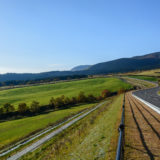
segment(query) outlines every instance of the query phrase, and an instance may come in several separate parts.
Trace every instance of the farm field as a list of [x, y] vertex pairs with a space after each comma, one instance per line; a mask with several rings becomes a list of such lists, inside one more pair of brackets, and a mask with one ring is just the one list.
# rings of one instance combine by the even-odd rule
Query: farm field
[[[63, 159], [67, 160], [76, 159], [84, 159], [88, 160], [93, 159], [115, 159], [116, 147], [118, 138], [117, 123], [119, 124], [120, 122], [121, 113], [121, 109], [123, 101], [123, 95], [122, 95], [112, 98], [112, 99], [111, 103], [107, 104], [102, 107], [98, 109], [88, 116], [71, 127], [64, 131], [59, 135], [54, 138], [50, 141], [45, 144], [38, 149], [31, 153], [21, 158], [21, 159], [25, 160], [30, 159], [34, 160], [47, 159], [59, 160]], [[111, 143], [111, 142], [113, 138], [115, 139], [116, 143]]]
[[37, 131], [57, 122], [58, 121], [64, 118], [72, 115], [77, 113], [82, 110], [86, 109], [93, 106], [95, 104], [85, 104], [87, 105], [82, 105], [74, 107], [67, 109], [60, 110], [44, 114], [32, 117], [25, 118], [17, 120], [8, 121], [6, 122], [0, 123], [0, 148], [1, 148], [26, 137], [37, 130]]
[[100, 95], [102, 91], [102, 90], [107, 89], [112, 92], [119, 91], [117, 90], [124, 89], [130, 89], [132, 86], [116, 78], [94, 78], [96, 79], [78, 80], [80, 81], [65, 82], [54, 84], [49, 84], [36, 86], [20, 88], [6, 90], [0, 91], [0, 106], [1, 106], [6, 103], [10, 103], [17, 107], [19, 103], [25, 102], [28, 106], [34, 100], [39, 101], [41, 106], [42, 105], [46, 105], [48, 104], [51, 97], [55, 98], [59, 96], [64, 95], [69, 97], [76, 96], [78, 95], [80, 91], [83, 91], [86, 95], [88, 94], [92, 94], [96, 96]]

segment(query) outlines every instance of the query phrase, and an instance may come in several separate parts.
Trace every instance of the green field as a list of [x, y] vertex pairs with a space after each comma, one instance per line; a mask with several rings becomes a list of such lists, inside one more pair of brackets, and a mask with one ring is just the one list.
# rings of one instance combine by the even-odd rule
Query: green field
[[0, 91], [0, 106], [1, 106], [6, 103], [10, 103], [16, 106], [20, 103], [23, 102], [27, 103], [29, 105], [34, 100], [39, 101], [41, 105], [45, 105], [49, 103], [49, 99], [52, 97], [57, 97], [63, 95], [70, 97], [78, 95], [80, 91], [81, 91], [85, 92], [86, 96], [88, 94], [92, 94], [96, 96], [101, 94], [102, 90], [107, 89], [111, 91], [112, 92], [117, 91], [122, 88], [127, 89], [131, 88], [131, 85], [124, 82], [116, 78], [97, 78], [95, 79], [90, 79], [75, 81], [58, 83], [56, 84], [48, 84], [36, 86], [19, 88], [15, 89], [11, 89], [2, 91]]
[[[113, 102], [102, 107], [98, 109], [88, 116], [56, 137], [42, 146], [38, 149], [31, 153], [30, 153], [22, 158], [21, 159], [25, 160], [29, 159], [36, 160], [46, 159], [59, 160], [65, 159], [66, 160], [101, 160], [115, 159], [118, 136], [117, 124], [121, 123], [120, 122], [121, 114], [121, 109], [123, 101], [123, 94], [114, 98]], [[114, 138], [116, 142], [112, 144], [111, 140]]]
[[156, 77], [144, 76], [132, 75], [127, 77], [134, 78], [144, 80], [156, 82], [158, 79]]
[[32, 117], [25, 118], [17, 120], [8, 121], [6, 122], [0, 123], [0, 148], [2, 148], [5, 146], [25, 137], [31, 133], [37, 130], [42, 129], [49, 125], [50, 124], [52, 124], [59, 120], [69, 116], [78, 112], [89, 107], [93, 106], [93, 104], [85, 104], [87, 105], [82, 105], [75, 107], [70, 108], [68, 109], [60, 110], [53, 112]]

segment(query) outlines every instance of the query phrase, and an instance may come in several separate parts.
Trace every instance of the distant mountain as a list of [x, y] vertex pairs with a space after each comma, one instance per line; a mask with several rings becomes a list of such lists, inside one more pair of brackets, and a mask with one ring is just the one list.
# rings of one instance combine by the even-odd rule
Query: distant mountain
[[81, 71], [89, 69], [90, 66], [91, 68], [91, 65], [80, 65], [78, 66], [77, 66], [71, 69], [71, 71]]
[[86, 75], [105, 74], [113, 73], [126, 72], [140, 70], [146, 70], [151, 69], [160, 68], [160, 52], [155, 52], [157, 53], [153, 53], [141, 56], [137, 56], [130, 58], [122, 58], [106, 62], [100, 63], [90, 66], [86, 65], [78, 66], [74, 68], [70, 71], [58, 71], [46, 72], [34, 74], [29, 74], [31, 73], [25, 74], [27, 73], [21, 74], [12, 73], [4, 74], [0, 74], [0, 82], [6, 81], [17, 80], [32, 80], [48, 78], [53, 77], [67, 76], [78, 75]]
[[100, 63], [93, 65], [89, 68], [88, 72], [98, 74], [115, 73], [121, 72], [125, 72], [139, 70], [143, 70], [159, 68], [160, 66], [160, 52], [155, 52], [157, 53], [153, 53], [141, 56], [138, 56], [130, 58], [124, 58], [118, 59], [111, 61]]

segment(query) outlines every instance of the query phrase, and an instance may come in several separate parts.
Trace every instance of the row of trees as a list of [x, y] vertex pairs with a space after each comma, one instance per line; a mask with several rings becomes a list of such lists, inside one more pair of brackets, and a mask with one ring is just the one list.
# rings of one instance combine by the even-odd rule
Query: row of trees
[[[73, 97], [69, 98], [70, 97], [66, 97], [63, 95], [61, 96], [56, 98], [52, 97], [51, 98], [49, 101], [49, 104], [45, 106], [40, 106], [40, 103], [36, 101], [33, 101], [29, 107], [26, 103], [19, 103], [17, 111], [15, 108], [12, 104], [8, 103], [4, 104], [2, 108], [0, 108], [0, 115], [1, 119], [3, 119], [11, 116], [24, 115], [31, 115], [38, 114], [47, 110], [52, 109], [57, 110], [62, 108], [66, 108], [83, 103], [91, 103], [95, 102], [100, 101], [114, 94], [107, 90], [103, 90], [100, 96], [97, 96], [97, 97], [91, 94], [90, 94], [86, 96], [84, 93], [85, 92], [80, 92], [77, 97]], [[121, 93], [125, 91], [121, 90], [117, 93]]]

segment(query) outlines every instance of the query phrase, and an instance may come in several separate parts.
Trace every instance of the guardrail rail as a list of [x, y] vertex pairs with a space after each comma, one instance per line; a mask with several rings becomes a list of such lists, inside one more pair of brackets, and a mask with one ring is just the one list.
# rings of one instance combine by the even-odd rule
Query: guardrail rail
[[124, 156], [124, 130], [125, 126], [124, 122], [124, 118], [125, 104], [125, 93], [124, 96], [122, 110], [121, 122], [118, 129], [119, 133], [119, 138], [117, 148], [116, 156], [116, 160], [123, 160]]

